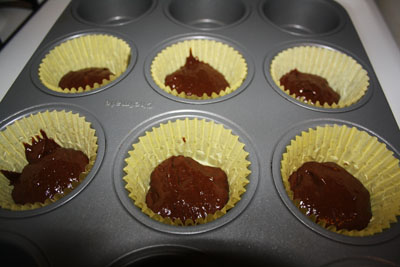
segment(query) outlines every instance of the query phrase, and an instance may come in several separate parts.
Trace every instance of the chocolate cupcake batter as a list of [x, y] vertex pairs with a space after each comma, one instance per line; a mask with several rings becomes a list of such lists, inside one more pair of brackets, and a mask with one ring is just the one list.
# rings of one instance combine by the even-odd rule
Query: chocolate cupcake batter
[[321, 105], [325, 103], [331, 105], [334, 103], [339, 103], [340, 95], [331, 88], [328, 83], [327, 80], [317, 75], [310, 74], [299, 72], [296, 68], [280, 78], [280, 83], [285, 89], [290, 91], [290, 94], [295, 94], [297, 99], [304, 97], [303, 101], [306, 103], [315, 104], [318, 100]]
[[94, 67], [90, 68], [86, 68], [76, 71], [71, 71], [64, 75], [59, 82], [59, 87], [63, 89], [69, 89], [76, 88], [76, 89], [80, 87], [84, 88], [88, 85], [91, 87], [93, 87], [95, 83], [101, 84], [104, 79], [109, 80], [111, 75], [114, 74], [107, 68], [99, 68]]
[[338, 230], [342, 229], [353, 230], [362, 230], [367, 226], [372, 216], [370, 201], [370, 195], [368, 191], [359, 180], [354, 177], [343, 168], [335, 163], [331, 162], [320, 163], [316, 162], [305, 162], [297, 171], [290, 175], [289, 180], [291, 190], [293, 191], [295, 200], [300, 200], [300, 208], [305, 209], [307, 215], [314, 215], [317, 221], [325, 221], [327, 226], [331, 225], [335, 225]]
[[146, 196], [146, 204], [152, 210], [163, 217], [169, 217], [173, 220], [180, 218], [183, 223], [188, 219], [192, 219], [194, 221], [199, 218], [205, 218], [208, 214], [212, 214], [224, 207], [229, 198], [229, 185], [225, 172], [219, 168], [201, 165], [201, 164], [189, 157], [179, 156], [172, 156], [164, 161], [155, 168], [151, 175], [150, 188]]
[[43, 202], [47, 199], [52, 199], [57, 193], [62, 194], [66, 188], [72, 189], [72, 183], [79, 182], [79, 175], [85, 171], [85, 166], [89, 163], [89, 159], [83, 152], [71, 149], [63, 148], [56, 143], [53, 139], [49, 139], [44, 131], [41, 129], [42, 138], [36, 136], [38, 140], [32, 139], [32, 145], [24, 143], [26, 157], [28, 164], [23, 168], [22, 173], [18, 173], [9, 171], [2, 170], [1, 172], [10, 180], [10, 184], [14, 186], [12, 193], [12, 197], [16, 204], [25, 204], [39, 202]]
[[200, 97], [205, 93], [210, 97], [213, 92], [219, 94], [223, 90], [229, 87], [229, 83], [228, 83], [223, 75], [208, 64], [200, 61], [192, 55], [192, 51], [190, 49], [190, 55], [186, 59], [186, 63], [178, 70], [173, 73], [166, 76], [165, 81], [165, 85], [170, 87], [173, 91], [175, 88], [178, 93], [185, 92], [187, 96], [196, 95]]

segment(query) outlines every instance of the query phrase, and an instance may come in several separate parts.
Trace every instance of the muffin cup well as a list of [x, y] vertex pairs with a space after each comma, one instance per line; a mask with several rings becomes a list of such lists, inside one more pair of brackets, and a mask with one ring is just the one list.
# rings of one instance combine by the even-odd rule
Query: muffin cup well
[[[241, 195], [246, 191], [245, 187], [249, 182], [247, 177], [250, 173], [248, 167], [251, 163], [246, 159], [249, 153], [244, 150], [244, 144], [238, 141], [238, 136], [232, 135], [231, 130], [225, 129], [221, 124], [217, 124], [212, 121], [200, 120], [196, 118], [192, 119], [186, 119], [171, 121], [154, 128], [139, 139], [137, 143], [133, 144], [133, 150], [128, 152], [129, 157], [125, 159], [126, 165], [124, 169], [126, 175], [122, 178], [126, 183], [125, 187], [129, 192], [129, 196], [134, 202], [145, 214], [158, 221], [171, 225], [185, 225], [183, 226], [202, 224], [212, 221], [222, 216], [230, 209], [241, 199]], [[190, 157], [205, 165], [217, 167], [221, 168], [227, 174], [229, 186], [229, 199], [227, 204], [219, 211], [214, 214], [209, 214], [206, 218], [202, 218], [195, 221], [189, 220], [183, 222], [179, 219], [173, 221], [169, 218], [164, 218], [157, 214], [147, 207], [145, 200], [146, 195], [149, 189], [150, 179], [151, 173], [158, 164], [174, 155], [181, 155]]]
[[[156, 85], [169, 94], [183, 98], [200, 100], [207, 99], [214, 99], [231, 93], [238, 89], [246, 78], [248, 70], [247, 64], [243, 56], [237, 50], [226, 44], [214, 40], [200, 39], [192, 39], [179, 42], [167, 47], [157, 54], [151, 65], [151, 75]], [[209, 64], [223, 75], [228, 82], [230, 86], [223, 90], [218, 94], [214, 93], [210, 96], [204, 93], [201, 97], [194, 94], [189, 96], [184, 92], [179, 93], [175, 90], [165, 85], [165, 77], [182, 67], [185, 63], [187, 56], [188, 58], [191, 49], [193, 56], [198, 58], [201, 61]]]
[[179, 0], [166, 1], [165, 12], [174, 21], [182, 25], [188, 26], [188, 27], [202, 30], [219, 29], [238, 24], [246, 18], [249, 13], [249, 8], [246, 1], [238, 0], [221, 0], [217, 1], [199, 0], [193, 1]]
[[[292, 139], [285, 152], [282, 157], [281, 164], [281, 175], [284, 186], [289, 198], [293, 200], [293, 193], [290, 188], [288, 180], [290, 175], [300, 167], [303, 163], [310, 161], [325, 162], [334, 162], [344, 168], [361, 182], [368, 190], [370, 194], [372, 217], [368, 226], [364, 229], [359, 231], [355, 230], [350, 231], [344, 229], [338, 230], [333, 226], [326, 227], [328, 230], [348, 236], [368, 236], [381, 232], [385, 229], [390, 228], [391, 223], [397, 222], [396, 216], [400, 215], [400, 173], [399, 160], [393, 156], [393, 152], [387, 149], [385, 144], [379, 142], [377, 138], [369, 134], [354, 127], [342, 126], [336, 124], [332, 125], [319, 126], [314, 129], [311, 128]], [[309, 218], [315, 222], [315, 218], [309, 216]], [[325, 227], [324, 223], [318, 222], [321, 226]], [[294, 200], [295, 205], [298, 207], [298, 203]]]
[[143, 17], [151, 11], [155, 3], [155, 0], [138, 0], [134, 1], [128, 0], [107, 1], [85, 0], [77, 0], [72, 6], [72, 15], [79, 21], [99, 27], [100, 26], [118, 26], [133, 22]]
[[[130, 62], [131, 48], [124, 40], [107, 34], [88, 34], [70, 39], [62, 43], [50, 50], [42, 60], [39, 66], [38, 73], [40, 81], [49, 89], [53, 91], [67, 94], [76, 93], [87, 92], [103, 86], [112, 82], [125, 72]], [[70, 71], [77, 71], [81, 69], [93, 67], [100, 68], [107, 68], [115, 75], [111, 75], [108, 80], [104, 79], [101, 84], [95, 83], [91, 88], [88, 84], [84, 89], [83, 87], [66, 89], [60, 88], [58, 84], [62, 77]]]
[[[97, 139], [95, 131], [85, 119], [77, 114], [64, 111], [48, 111], [36, 113], [18, 120], [13, 123], [0, 132], [0, 149], [4, 159], [0, 163], [0, 170], [6, 170], [16, 172], [20, 172], [28, 163], [25, 157], [25, 149], [23, 143], [31, 144], [34, 137], [41, 136], [40, 130], [45, 131], [47, 136], [55, 140], [61, 147], [74, 149], [82, 151], [90, 160], [84, 171], [80, 176], [80, 182], [72, 185], [75, 188], [88, 174], [93, 166], [97, 156]], [[6, 209], [17, 211], [37, 209], [48, 205], [60, 199], [74, 189], [65, 189], [65, 194], [58, 194], [52, 199], [47, 199], [44, 203], [38, 202], [31, 204], [20, 205], [15, 203], [11, 197], [11, 193], [13, 188], [10, 184], [8, 179], [0, 172], [0, 207]]]
[[[308, 102], [307, 105], [326, 108], [344, 108], [356, 103], [365, 95], [369, 85], [369, 78], [366, 70], [355, 60], [351, 57], [339, 51], [328, 48], [317, 46], [297, 46], [285, 50], [277, 54], [273, 59], [270, 66], [270, 73], [273, 81], [283, 92], [297, 100], [297, 95], [291, 93], [280, 84], [280, 78], [284, 75], [292, 70], [296, 69], [301, 72], [317, 75], [326, 79], [333, 90], [340, 94], [340, 99], [338, 103], [334, 103], [330, 105], [325, 102], [322, 106], [318, 101], [314, 104]], [[304, 97], [298, 100], [303, 101]]]
[[328, 1], [310, 0], [306, 1], [288, 0], [282, 0], [278, 1], [272, 0], [262, 0], [260, 6], [260, 12], [263, 17], [278, 28], [286, 32], [296, 35], [317, 36], [330, 34], [341, 29], [341, 28], [345, 23], [345, 19], [343, 15], [343, 9], [340, 5], [333, 1]]

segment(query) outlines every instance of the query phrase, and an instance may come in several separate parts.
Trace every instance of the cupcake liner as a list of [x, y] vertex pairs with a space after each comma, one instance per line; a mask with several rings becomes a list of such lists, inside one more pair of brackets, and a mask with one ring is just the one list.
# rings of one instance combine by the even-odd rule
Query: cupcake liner
[[[100, 34], [90, 34], [71, 39], [62, 43], [54, 48], [43, 58], [38, 71], [39, 78], [44, 85], [51, 90], [63, 93], [77, 93], [90, 91], [105, 85], [118, 78], [126, 70], [130, 60], [131, 48], [126, 42], [113, 36]], [[103, 68], [107, 68], [113, 73], [107, 81], [105, 78], [101, 84], [95, 83], [91, 88], [88, 84], [84, 89], [83, 87], [66, 89], [60, 88], [58, 85], [62, 77], [70, 71], [76, 71], [82, 69], [92, 67]]]
[[[400, 173], [399, 160], [395, 158], [392, 151], [388, 150], [385, 144], [378, 141], [376, 137], [370, 135], [366, 132], [353, 127], [341, 126], [335, 124], [308, 130], [295, 138], [287, 147], [281, 161], [281, 172], [283, 183], [289, 198], [293, 200], [293, 193], [290, 188], [288, 180], [290, 175], [300, 167], [303, 163], [310, 161], [325, 162], [334, 162], [344, 168], [361, 182], [368, 190], [370, 194], [372, 217], [367, 227], [360, 231], [356, 230], [351, 231], [344, 229], [338, 230], [333, 226], [325, 227], [324, 223], [320, 222], [317, 223], [331, 231], [349, 236], [368, 236], [381, 232], [385, 229], [389, 228], [391, 223], [397, 222], [396, 216], [400, 215]], [[294, 204], [299, 208], [299, 203], [295, 199]], [[314, 217], [310, 217], [311, 220], [316, 221]]]
[[[233, 135], [230, 130], [225, 129], [222, 125], [210, 121], [187, 118], [183, 120], [169, 121], [150, 131], [146, 132], [145, 136], [140, 137], [138, 142], [133, 145], [133, 150], [129, 151], [129, 157], [125, 159], [127, 165], [124, 169], [126, 174], [122, 179], [127, 183], [125, 187], [129, 192], [129, 196], [134, 202], [145, 214], [158, 221], [172, 225], [193, 225], [206, 223], [221, 217], [241, 199], [241, 195], [246, 191], [245, 187], [249, 182], [247, 177], [250, 173], [248, 167], [251, 163], [246, 159], [249, 153], [244, 150], [244, 144], [239, 141], [237, 136]], [[229, 200], [225, 206], [214, 214], [210, 214], [205, 218], [199, 219], [194, 222], [190, 219], [183, 222], [179, 219], [173, 221], [169, 218], [164, 218], [157, 214], [147, 207], [145, 198], [150, 186], [150, 176], [152, 171], [164, 160], [174, 155], [176, 156], [181, 155], [193, 158], [202, 164], [221, 168], [227, 174], [229, 186]]]
[[[327, 102], [322, 105], [318, 102], [314, 104], [308, 103], [306, 104], [313, 106], [327, 108], [343, 108], [351, 105], [359, 101], [366, 92], [369, 85], [369, 78], [366, 70], [363, 69], [362, 66], [349, 56], [336, 50], [315, 46], [300, 46], [287, 49], [279, 53], [272, 61], [270, 67], [270, 73], [273, 80], [278, 87], [288, 95], [296, 99], [296, 94], [290, 94], [289, 90], [285, 90], [280, 84], [280, 78], [287, 73], [294, 69], [305, 73], [317, 75], [326, 79], [333, 90], [340, 94], [340, 99], [338, 103], [334, 103], [330, 106]], [[304, 97], [299, 100], [303, 101]]]
[[[247, 63], [240, 53], [228, 45], [213, 40], [197, 39], [192, 39], [176, 43], [162, 50], [154, 59], [151, 65], [151, 75], [154, 81], [161, 89], [170, 94], [183, 98], [200, 100], [217, 98], [233, 92], [239, 88], [247, 76]], [[172, 89], [168, 86], [165, 85], [165, 77], [179, 69], [184, 65], [191, 49], [193, 56], [201, 61], [209, 64], [223, 75], [228, 82], [230, 86], [223, 90], [218, 94], [214, 93], [210, 96], [204, 93], [201, 97], [194, 94], [189, 96], [184, 92], [178, 93], [176, 89]]]
[[[61, 147], [70, 148], [81, 151], [89, 158], [89, 162], [84, 171], [80, 176], [80, 182], [85, 178], [93, 166], [97, 155], [97, 138], [94, 131], [89, 122], [85, 121], [85, 118], [71, 112], [61, 111], [46, 111], [30, 115], [16, 121], [0, 132], [0, 153], [2, 156], [0, 163], [0, 170], [6, 170], [16, 172], [21, 172], [28, 163], [25, 156], [25, 149], [23, 143], [32, 144], [32, 137], [41, 136], [40, 130], [44, 130], [47, 136], [55, 140]], [[64, 194], [58, 194], [52, 199], [48, 199], [43, 203], [39, 202], [23, 205], [15, 203], [11, 196], [13, 186], [11, 186], [8, 179], [0, 172], [0, 207], [6, 209], [17, 211], [36, 209], [45, 206], [54, 202], [66, 195], [71, 191], [66, 189]], [[73, 185], [74, 189], [79, 183]]]

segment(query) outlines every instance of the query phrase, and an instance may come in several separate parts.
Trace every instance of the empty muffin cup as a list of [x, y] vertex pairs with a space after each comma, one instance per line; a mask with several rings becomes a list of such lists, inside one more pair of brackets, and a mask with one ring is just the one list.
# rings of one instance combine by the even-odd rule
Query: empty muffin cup
[[37, 137], [43, 137], [40, 130], [43, 130], [48, 138], [54, 139], [57, 144], [64, 148], [68, 148], [81, 151], [88, 157], [89, 161], [84, 170], [79, 176], [78, 182], [72, 182], [71, 186], [63, 190], [63, 194], [58, 193], [52, 198], [48, 198], [43, 202], [39, 202], [24, 204], [16, 204], [12, 196], [13, 187], [8, 179], [0, 171], [0, 208], [16, 211], [31, 210], [46, 206], [55, 202], [71, 192], [75, 188], [83, 181], [93, 167], [97, 154], [97, 138], [95, 132], [90, 123], [86, 121], [83, 116], [62, 110], [64, 111], [48, 111], [35, 113], [16, 121], [0, 132], [0, 153], [3, 155], [0, 164], [0, 170], [21, 173], [28, 162], [25, 156], [25, 150], [24, 143], [28, 144], [32, 144], [32, 138], [38, 141]]
[[[138, 142], [133, 145], [133, 149], [127, 153], [130, 155], [125, 159], [126, 165], [124, 169], [126, 175], [122, 178], [126, 183], [125, 188], [129, 191], [129, 196], [133, 201], [142, 211], [153, 219], [166, 224], [185, 226], [203, 224], [214, 220], [224, 215], [230, 209], [241, 199], [241, 195], [246, 191], [245, 187], [250, 182], [247, 178], [251, 172], [248, 168], [250, 162], [246, 159], [249, 153], [244, 150], [244, 144], [239, 141], [238, 136], [232, 134], [230, 130], [226, 129], [220, 124], [214, 122], [196, 118], [192, 119], [187, 118], [174, 121], [169, 121], [147, 132], [144, 136], [140, 137]], [[204, 218], [199, 218], [194, 221], [191, 219], [182, 222], [180, 218], [173, 220], [168, 217], [164, 217], [152, 211], [146, 204], [146, 195], [150, 186], [150, 176], [154, 169], [162, 162], [172, 156], [177, 156], [179, 155], [190, 157], [204, 165], [222, 168], [221, 169], [226, 173], [229, 186], [229, 197], [228, 201], [224, 207], [213, 214], [209, 214]]]
[[189, 1], [181, 0], [172, 0], [167, 7], [168, 14], [176, 21], [188, 26], [199, 29], [215, 29], [234, 24], [242, 20], [248, 12], [246, 5], [240, 0], [214, 0], [216, 1], [200, 0]]
[[140, 248], [120, 257], [111, 263], [108, 267], [125, 267], [129, 266], [134, 267], [162, 265], [182, 266], [182, 265], [197, 266], [208, 266], [212, 267], [218, 266], [215, 261], [214, 256], [194, 248], [177, 245], [164, 244], [148, 247]]
[[292, 34], [309, 35], [313, 35], [326, 34], [338, 29], [344, 24], [344, 19], [336, 3], [332, 1], [306, 0], [307, 1], [287, 0], [282, 0], [278, 1], [272, 0], [263, 0], [261, 8], [261, 13], [271, 22], [279, 28]]
[[[153, 59], [150, 69], [152, 77], [157, 86], [166, 92], [172, 95], [183, 98], [200, 100], [207, 99], [214, 99], [231, 93], [238, 89], [246, 78], [248, 69], [247, 64], [244, 58], [237, 50], [226, 44], [214, 40], [202, 39], [192, 39], [176, 43], [164, 49]], [[187, 94], [183, 91], [179, 93], [176, 89], [172, 89], [165, 84], [165, 79], [168, 75], [173, 73], [185, 65], [185, 62], [189, 55], [191, 50], [193, 57], [198, 58], [199, 61], [206, 63], [223, 75], [229, 86], [217, 93], [208, 94], [204, 93], [200, 96], [193, 94]]]
[[[102, 34], [88, 34], [73, 38], [68, 40], [55, 47], [46, 54], [39, 66], [38, 74], [41, 82], [49, 89], [53, 91], [67, 94], [74, 93], [88, 92], [108, 84], [116, 79], [125, 72], [129, 64], [131, 52], [131, 48], [124, 40], [110, 35]], [[94, 82], [93, 85], [89, 84], [82, 85], [70, 88], [61, 88], [59, 84], [60, 80], [68, 73], [72, 71], [76, 72], [82, 70], [92, 68], [108, 69], [112, 74], [98, 82]]]
[[[369, 83], [369, 78], [366, 70], [355, 60], [351, 57], [339, 51], [319, 46], [300, 46], [287, 49], [281, 52], [274, 57], [270, 65], [270, 71], [271, 77], [278, 88], [294, 99], [302, 102], [306, 102], [307, 105], [331, 109], [348, 107], [358, 102], [366, 93]], [[330, 105], [326, 101], [322, 106], [318, 100], [314, 103], [308, 101], [304, 101], [305, 97], [298, 97], [295, 93], [291, 94], [290, 91], [281, 84], [280, 79], [286, 74], [295, 69], [303, 73], [317, 75], [325, 79], [333, 90], [341, 96], [338, 102]]]
[[[397, 222], [396, 216], [400, 216], [400, 171], [399, 160], [395, 158], [392, 151], [388, 150], [385, 144], [380, 142], [376, 137], [354, 127], [343, 126], [334, 124], [311, 128], [292, 139], [285, 152], [282, 157], [281, 164], [281, 174], [284, 187], [290, 199], [292, 199], [295, 205], [300, 208], [298, 200], [293, 200], [293, 194], [288, 180], [290, 175], [306, 162], [312, 161], [321, 162], [333, 162], [342, 167], [360, 181], [369, 192], [372, 216], [367, 227], [361, 230], [355, 230], [337, 229], [332, 225], [328, 226], [320, 220], [316, 223], [331, 231], [348, 236], [370, 236], [381, 232], [385, 229], [390, 228], [390, 224]], [[316, 218], [312, 215], [307, 217], [316, 222]]]
[[91, 24], [108, 26], [115, 25], [122, 25], [133, 21], [141, 17], [149, 11], [153, 5], [154, 1], [150, 0], [138, 0], [134, 1], [128, 0], [105, 0], [100, 2], [93, 0], [82, 0], [80, 1], [75, 1], [72, 11], [76, 18], [83, 21]]
[[41, 267], [46, 267], [50, 266], [50, 265], [46, 257], [43, 253], [41, 249], [34, 243], [25, 237], [16, 233], [0, 230], [0, 255], [2, 266], [18, 266]]

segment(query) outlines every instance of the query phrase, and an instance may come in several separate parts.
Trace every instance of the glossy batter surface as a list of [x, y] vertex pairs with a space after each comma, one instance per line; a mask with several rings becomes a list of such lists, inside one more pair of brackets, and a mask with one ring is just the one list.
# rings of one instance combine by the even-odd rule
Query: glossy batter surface
[[290, 187], [294, 194], [294, 199], [300, 200], [300, 208], [305, 209], [307, 215], [315, 215], [318, 221], [325, 221], [327, 225], [335, 225], [337, 229], [357, 230], [361, 230], [367, 226], [372, 216], [370, 202], [370, 195], [368, 191], [359, 180], [354, 177], [343, 168], [335, 163], [331, 162], [320, 163], [316, 162], [306, 162], [295, 172], [289, 177]]
[[80, 87], [84, 88], [88, 85], [91, 87], [93, 87], [95, 83], [101, 84], [105, 78], [107, 81], [113, 73], [107, 68], [97, 68], [93, 67], [91, 68], [86, 68], [76, 71], [71, 71], [64, 75], [59, 82], [59, 87], [66, 89], [78, 88]]
[[208, 64], [198, 60], [197, 58], [193, 57], [191, 50], [190, 51], [190, 55], [187, 57], [185, 65], [173, 73], [166, 76], [165, 81], [165, 85], [170, 87], [172, 89], [176, 89], [177, 93], [185, 92], [187, 96], [196, 95], [200, 97], [205, 93], [210, 97], [214, 91], [217, 94], [229, 87], [229, 83], [228, 83], [223, 75]]
[[23, 204], [39, 202], [43, 203], [46, 199], [53, 198], [56, 193], [63, 194], [65, 189], [69, 188], [72, 189], [72, 182], [79, 182], [79, 175], [85, 170], [85, 166], [89, 163], [88, 157], [83, 152], [71, 149], [63, 148], [56, 143], [53, 139], [49, 139], [44, 131], [40, 130], [43, 138], [37, 137], [38, 141], [32, 138], [32, 146], [24, 143], [26, 159], [28, 163], [20, 173], [2, 170], [2, 173], [10, 180], [10, 184], [14, 186], [12, 193], [12, 197], [16, 204]]
[[212, 214], [224, 207], [229, 198], [229, 187], [227, 177], [224, 171], [219, 168], [202, 165], [189, 157], [179, 156], [172, 156], [157, 166], [151, 174], [150, 188], [146, 196], [146, 204], [152, 210], [163, 217], [169, 217], [174, 220], [180, 218], [183, 223], [188, 219], [192, 219], [194, 221], [199, 218], [205, 218], [208, 214]]
[[318, 100], [321, 105], [325, 103], [331, 105], [334, 103], [339, 103], [340, 95], [331, 88], [328, 83], [326, 79], [316, 75], [299, 72], [296, 68], [280, 78], [280, 83], [285, 89], [290, 91], [290, 94], [295, 94], [297, 99], [304, 97], [303, 101], [306, 103], [315, 104]]

